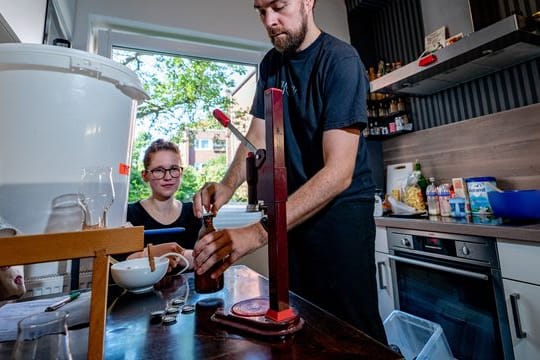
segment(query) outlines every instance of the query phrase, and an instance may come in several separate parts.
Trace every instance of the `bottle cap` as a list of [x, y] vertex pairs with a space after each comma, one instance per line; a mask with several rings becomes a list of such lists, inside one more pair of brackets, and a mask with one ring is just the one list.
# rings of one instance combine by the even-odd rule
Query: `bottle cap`
[[193, 312], [195, 311], [195, 307], [192, 305], [184, 305], [181, 310], [182, 314], [194, 313]]
[[175, 323], [176, 323], [176, 316], [172, 315], [167, 315], [162, 317], [162, 321], [163, 325], [171, 325]]

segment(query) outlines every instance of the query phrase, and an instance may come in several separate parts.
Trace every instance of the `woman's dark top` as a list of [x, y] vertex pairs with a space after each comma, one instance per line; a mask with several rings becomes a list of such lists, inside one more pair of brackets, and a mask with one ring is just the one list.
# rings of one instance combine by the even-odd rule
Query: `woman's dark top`
[[145, 235], [144, 242], [145, 246], [149, 243], [155, 245], [170, 242], [175, 242], [184, 248], [189, 249], [193, 249], [195, 243], [198, 237], [198, 233], [202, 224], [201, 220], [194, 216], [193, 211], [193, 202], [183, 202], [181, 214], [173, 223], [165, 225], [158, 222], [143, 208], [139, 201], [128, 204], [127, 215], [127, 219], [133, 226], [144, 226], [145, 229], [158, 229], [176, 227], [181, 227], [186, 228], [184, 232], [173, 234]]

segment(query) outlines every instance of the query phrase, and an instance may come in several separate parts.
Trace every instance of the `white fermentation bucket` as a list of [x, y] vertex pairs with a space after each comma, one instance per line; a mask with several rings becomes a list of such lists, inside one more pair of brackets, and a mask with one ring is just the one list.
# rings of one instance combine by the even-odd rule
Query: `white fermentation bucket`
[[79, 50], [45, 45], [27, 44], [0, 44], [0, 216], [26, 234], [44, 232], [53, 198], [61, 194], [77, 192], [83, 166], [110, 166], [113, 170], [113, 180], [116, 196], [107, 218], [109, 227], [118, 227], [125, 221], [133, 131], [137, 104], [147, 97], [137, 76], [128, 68], [109, 59]]

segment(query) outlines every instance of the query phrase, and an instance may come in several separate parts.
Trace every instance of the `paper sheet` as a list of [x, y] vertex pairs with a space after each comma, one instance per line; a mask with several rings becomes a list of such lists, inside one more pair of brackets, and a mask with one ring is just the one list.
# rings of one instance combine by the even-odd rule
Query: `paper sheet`
[[[16, 340], [17, 334], [17, 325], [20, 320], [26, 317], [37, 313], [44, 312], [47, 307], [67, 296], [63, 295], [58, 297], [28, 301], [23, 301], [12, 303], [8, 303], [0, 308], [0, 342]], [[65, 305], [58, 310], [65, 310], [70, 314], [68, 318], [68, 327], [81, 324], [88, 323], [89, 315], [89, 308], [91, 295], [90, 291], [80, 294], [79, 298]]]

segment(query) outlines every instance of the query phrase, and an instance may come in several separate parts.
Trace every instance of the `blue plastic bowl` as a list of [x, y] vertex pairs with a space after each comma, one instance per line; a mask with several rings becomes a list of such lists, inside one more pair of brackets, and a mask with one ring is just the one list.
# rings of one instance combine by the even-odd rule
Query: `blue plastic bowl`
[[540, 219], [540, 190], [510, 190], [501, 192], [493, 191], [488, 192], [488, 198], [494, 215], [500, 217], [515, 219]]

